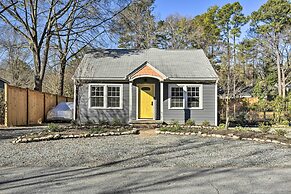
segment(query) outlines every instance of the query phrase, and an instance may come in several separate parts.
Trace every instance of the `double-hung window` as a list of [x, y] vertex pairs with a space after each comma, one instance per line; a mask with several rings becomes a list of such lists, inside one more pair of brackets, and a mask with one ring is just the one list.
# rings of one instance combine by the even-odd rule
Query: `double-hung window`
[[120, 86], [108, 86], [107, 89], [107, 107], [112, 108], [120, 107]]
[[200, 87], [194, 86], [187, 86], [187, 107], [190, 108], [199, 108], [200, 106]]
[[183, 98], [184, 94], [183, 87], [176, 86], [172, 86], [171, 88], [170, 86], [170, 96], [171, 94], [170, 107], [173, 108], [183, 108], [184, 106], [184, 96]]
[[202, 85], [200, 84], [170, 84], [169, 87], [169, 109], [185, 109], [183, 108], [190, 109], [202, 109]]
[[96, 86], [98, 85], [94, 86], [92, 85], [90, 89], [91, 91], [90, 102], [90, 106], [93, 107], [97, 107], [101, 108], [104, 107], [104, 86]]
[[122, 85], [108, 84], [91, 84], [89, 87], [90, 93], [89, 91], [90, 96], [89, 101], [89, 107], [91, 108], [110, 109], [122, 109]]

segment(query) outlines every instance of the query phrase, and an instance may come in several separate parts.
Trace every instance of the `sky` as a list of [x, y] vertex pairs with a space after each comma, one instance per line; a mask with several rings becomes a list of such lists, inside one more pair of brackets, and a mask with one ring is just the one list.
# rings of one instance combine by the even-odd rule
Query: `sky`
[[[155, 0], [154, 9], [154, 13], [157, 20], [162, 20], [166, 18], [167, 16], [175, 14], [180, 14], [178, 15], [189, 17], [193, 17], [200, 14], [205, 13], [209, 7], [216, 5], [221, 7], [222, 6], [228, 3], [233, 3], [239, 1], [243, 8], [243, 12], [245, 15], [249, 15], [254, 11], [258, 10], [261, 5], [265, 4], [268, 0]], [[240, 38], [242, 39], [247, 35], [247, 31], [249, 27], [248, 23], [247, 25], [243, 26], [241, 32], [242, 30], [242, 33]]]
[[243, 13], [247, 15], [251, 14], [252, 12], [256, 10], [262, 5], [268, 1], [266, 0], [156, 0], [155, 3], [155, 14], [158, 18], [159, 19], [165, 19], [168, 15], [175, 14], [179, 14], [183, 16], [192, 17], [203, 13], [206, 12], [209, 7], [215, 5], [222, 6], [228, 3], [233, 3], [237, 1], [241, 2], [240, 3], [243, 7], [244, 8]]

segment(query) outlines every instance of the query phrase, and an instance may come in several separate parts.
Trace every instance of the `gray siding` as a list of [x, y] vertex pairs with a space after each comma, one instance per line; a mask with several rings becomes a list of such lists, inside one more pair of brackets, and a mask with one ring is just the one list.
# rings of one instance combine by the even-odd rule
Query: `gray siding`
[[[100, 121], [108, 121], [112, 122], [116, 119], [128, 123], [130, 116], [131, 120], [137, 120], [137, 88], [136, 84], [141, 83], [143, 80], [135, 80], [133, 84], [132, 93], [132, 113], [133, 114], [129, 115], [129, 83], [123, 83], [123, 109], [95, 109], [89, 108], [88, 104], [89, 100], [88, 92], [89, 88], [89, 84], [84, 84], [79, 86], [78, 97], [77, 101], [79, 108], [77, 111], [77, 118], [79, 122], [84, 123], [97, 123]], [[203, 83], [203, 109], [168, 109], [168, 102], [169, 101], [168, 94], [168, 89], [169, 83], [164, 83], [163, 114], [163, 120], [168, 123], [172, 122], [174, 120], [184, 123], [189, 118], [194, 120], [197, 124], [201, 124], [205, 120], [209, 121], [211, 125], [215, 125], [215, 83], [207, 84]], [[160, 84], [157, 80], [151, 79], [147, 79], [147, 83], [155, 83], [155, 106], [156, 120], [160, 120]], [[189, 83], [183, 83], [186, 84], [190, 84], [194, 82]]]
[[[129, 111], [128, 106], [129, 108], [129, 84], [124, 82], [123, 87], [123, 109], [93, 109], [88, 107], [89, 99], [88, 93], [89, 88], [89, 84], [84, 84], [80, 86], [79, 85], [78, 98], [78, 102], [79, 108], [77, 113], [78, 117], [78, 121], [82, 123], [99, 123], [99, 121], [107, 121], [111, 122], [115, 120], [118, 120], [123, 122], [128, 123], [129, 119]], [[119, 84], [121, 83], [117, 83], [115, 84]], [[102, 82], [105, 84], [107, 83]]]
[[[168, 106], [169, 101], [168, 92], [168, 88], [169, 84], [168, 83], [164, 83], [164, 98], [163, 107], [164, 121], [168, 123], [172, 122], [173, 120], [178, 121], [183, 124], [187, 119], [192, 119], [197, 123], [195, 124], [200, 124], [205, 120], [209, 121], [211, 125], [215, 125], [215, 84], [203, 84], [203, 109], [173, 109], [169, 109]], [[190, 84], [192, 83], [187, 83]]]

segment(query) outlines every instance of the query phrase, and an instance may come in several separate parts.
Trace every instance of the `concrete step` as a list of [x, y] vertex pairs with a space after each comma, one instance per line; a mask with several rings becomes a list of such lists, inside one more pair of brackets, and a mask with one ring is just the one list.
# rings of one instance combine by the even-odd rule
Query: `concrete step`
[[131, 125], [136, 128], [139, 128], [152, 129], [156, 128], [163, 124], [163, 122], [159, 120], [133, 120], [135, 121], [131, 121], [130, 124]]

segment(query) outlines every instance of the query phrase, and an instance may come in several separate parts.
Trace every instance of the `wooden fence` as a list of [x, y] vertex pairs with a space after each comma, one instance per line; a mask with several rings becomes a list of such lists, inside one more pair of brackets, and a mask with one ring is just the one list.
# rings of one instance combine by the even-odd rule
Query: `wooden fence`
[[5, 106], [6, 104], [5, 113], [5, 126], [18, 126], [31, 125], [35, 125], [43, 123], [46, 119], [47, 114], [49, 110], [55, 106], [60, 102], [70, 102], [74, 100], [68, 97], [51, 94], [18, 87], [12, 86], [5, 84]]

